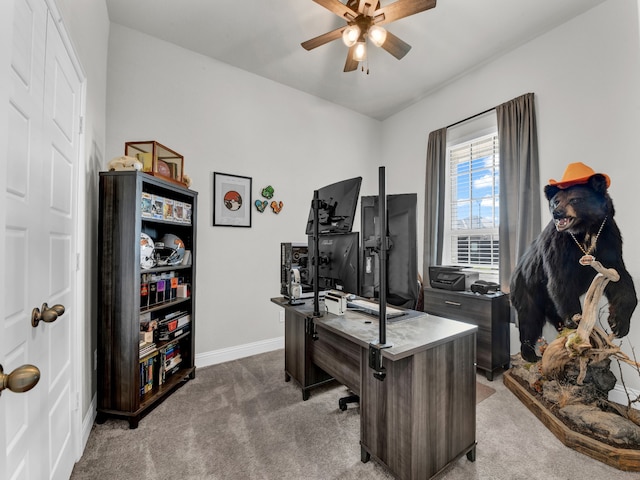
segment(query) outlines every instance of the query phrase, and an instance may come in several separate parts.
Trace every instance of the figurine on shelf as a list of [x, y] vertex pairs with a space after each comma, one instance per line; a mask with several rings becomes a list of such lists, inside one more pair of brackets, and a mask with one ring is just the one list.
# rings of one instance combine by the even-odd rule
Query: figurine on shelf
[[112, 159], [108, 165], [108, 171], [131, 171], [136, 170], [141, 171], [143, 164], [137, 158], [129, 156], [121, 156]]
[[183, 183], [187, 186], [185, 187], [190, 188], [192, 181], [190, 177], [186, 174], [183, 174]]

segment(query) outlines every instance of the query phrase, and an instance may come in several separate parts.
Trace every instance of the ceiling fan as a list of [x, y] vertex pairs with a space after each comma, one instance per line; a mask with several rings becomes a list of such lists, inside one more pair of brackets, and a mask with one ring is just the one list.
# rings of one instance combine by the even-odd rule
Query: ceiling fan
[[302, 43], [303, 48], [310, 50], [340, 38], [349, 48], [344, 68], [344, 72], [356, 70], [359, 63], [366, 59], [366, 41], [367, 37], [375, 45], [384, 49], [398, 59], [403, 58], [411, 48], [411, 46], [381, 26], [406, 17], [436, 7], [436, 0], [398, 0], [381, 8], [379, 0], [347, 0], [346, 4], [338, 0], [312, 0], [346, 20], [346, 25]]

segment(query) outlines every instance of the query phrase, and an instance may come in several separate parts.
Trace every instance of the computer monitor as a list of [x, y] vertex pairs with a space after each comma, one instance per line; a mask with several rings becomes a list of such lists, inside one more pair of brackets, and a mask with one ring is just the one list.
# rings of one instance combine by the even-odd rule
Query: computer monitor
[[[387, 292], [386, 299], [388, 304], [411, 309], [415, 308], [419, 292], [417, 258], [417, 193], [405, 194], [387, 195], [387, 228], [390, 247], [387, 251]], [[379, 243], [384, 236], [380, 231], [378, 196], [362, 196], [361, 202], [362, 258], [360, 295], [367, 298], [380, 298]]]
[[[322, 187], [318, 191], [319, 208], [318, 209], [318, 230], [320, 234], [331, 233], [347, 233], [351, 232], [353, 226], [362, 177], [355, 177]], [[306, 227], [306, 235], [313, 235], [314, 216], [313, 205], [312, 206], [309, 215]]]
[[[318, 291], [336, 289], [351, 293], [357, 294], [359, 290], [359, 232], [353, 232], [344, 234], [320, 234], [318, 242], [318, 257], [319, 261], [318, 274]], [[309, 237], [308, 246], [308, 257], [309, 277], [312, 287], [315, 276], [316, 266], [314, 262], [315, 250], [313, 237]]]

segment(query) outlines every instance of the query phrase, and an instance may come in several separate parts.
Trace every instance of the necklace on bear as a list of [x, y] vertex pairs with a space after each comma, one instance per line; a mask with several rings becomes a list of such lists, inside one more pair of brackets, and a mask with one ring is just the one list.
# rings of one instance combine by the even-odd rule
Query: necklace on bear
[[591, 255], [591, 252], [595, 249], [598, 238], [601, 233], [607, 219], [606, 215], [596, 235], [591, 238], [591, 244], [587, 250], [585, 250], [581, 243], [576, 239], [573, 233], [569, 232], [574, 241], [583, 253], [584, 255], [579, 259], [579, 263], [584, 266], [589, 265], [595, 260], [595, 256]]

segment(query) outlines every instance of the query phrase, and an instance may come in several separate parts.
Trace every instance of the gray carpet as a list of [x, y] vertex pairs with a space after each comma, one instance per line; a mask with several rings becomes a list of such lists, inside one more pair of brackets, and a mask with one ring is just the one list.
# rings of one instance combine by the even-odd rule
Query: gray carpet
[[[388, 479], [392, 476], [374, 461], [363, 464], [360, 460], [358, 405], [351, 405], [345, 412], [338, 410], [338, 398], [347, 394], [343, 386], [332, 384], [313, 390], [309, 401], [303, 402], [300, 390], [293, 382], [284, 383], [284, 351], [280, 350], [197, 370], [196, 379], [188, 382], [144, 418], [137, 429], [129, 430], [127, 421], [111, 419], [102, 425], [94, 425], [83, 456], [75, 466], [71, 479], [154, 479], [214, 480]], [[638, 479], [640, 474], [619, 471], [565, 447], [542, 424], [503, 384], [500, 374], [491, 383], [478, 373], [479, 386], [477, 412], [477, 461], [471, 463], [464, 456], [441, 474], [438, 479], [557, 480], [614, 478], [624, 480]]]

